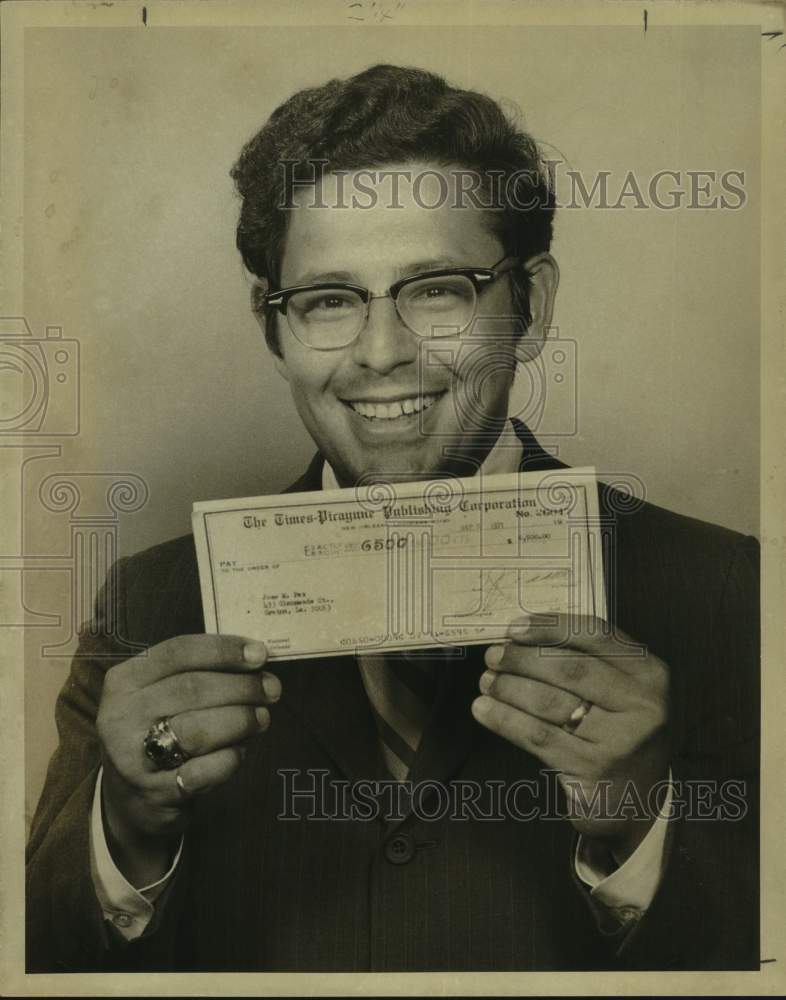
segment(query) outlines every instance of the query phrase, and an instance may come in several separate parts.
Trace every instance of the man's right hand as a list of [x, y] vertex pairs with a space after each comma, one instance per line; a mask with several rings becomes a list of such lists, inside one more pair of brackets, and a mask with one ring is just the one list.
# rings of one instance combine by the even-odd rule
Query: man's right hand
[[[132, 885], [141, 886], [160, 879], [170, 865], [173, 845], [188, 824], [190, 797], [209, 791], [226, 781], [239, 767], [245, 751], [244, 742], [270, 726], [270, 715], [266, 706], [280, 698], [281, 685], [277, 677], [260, 669], [268, 656], [264, 644], [241, 637], [213, 634], [178, 636], [161, 643], [142, 654], [107, 670], [96, 723], [103, 757], [103, 811], [105, 832], [114, 861]], [[176, 770], [158, 770], [146, 755], [143, 742], [149, 727], [166, 716], [180, 744], [190, 758]], [[179, 774], [185, 793], [175, 780]]]

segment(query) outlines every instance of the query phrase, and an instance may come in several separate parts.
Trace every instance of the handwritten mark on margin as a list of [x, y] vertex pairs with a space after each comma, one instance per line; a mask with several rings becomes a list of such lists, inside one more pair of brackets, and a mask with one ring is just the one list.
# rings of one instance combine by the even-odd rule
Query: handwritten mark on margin
[[[762, 32], [762, 37], [766, 37], [768, 40], [772, 40], [776, 38], [782, 37], [784, 33], [781, 29], [773, 31]], [[785, 48], [786, 48], [786, 43], [779, 45], [779, 50]]]

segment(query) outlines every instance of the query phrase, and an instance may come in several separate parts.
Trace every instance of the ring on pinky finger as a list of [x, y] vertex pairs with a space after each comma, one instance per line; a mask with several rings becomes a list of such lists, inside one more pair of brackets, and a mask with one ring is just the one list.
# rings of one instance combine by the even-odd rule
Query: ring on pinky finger
[[571, 713], [568, 719], [562, 724], [561, 728], [566, 732], [573, 735], [589, 713], [593, 705], [590, 701], [583, 700]]

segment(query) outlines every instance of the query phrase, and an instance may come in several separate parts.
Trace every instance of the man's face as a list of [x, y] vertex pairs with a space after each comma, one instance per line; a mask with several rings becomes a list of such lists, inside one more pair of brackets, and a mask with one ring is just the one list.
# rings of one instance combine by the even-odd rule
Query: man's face
[[[505, 420], [515, 367], [518, 324], [513, 319], [509, 278], [505, 275], [478, 294], [477, 316], [502, 318], [475, 324], [461, 337], [421, 338], [401, 321], [390, 297], [371, 300], [368, 321], [353, 344], [325, 352], [305, 346], [292, 333], [284, 317], [277, 316], [280, 356], [276, 358], [277, 369], [288, 380], [300, 418], [343, 486], [353, 485], [362, 477], [418, 480], [458, 470], [467, 475], [467, 465], [455, 459], [456, 453], [478, 465], [486, 455]], [[402, 207], [391, 208], [389, 181], [380, 183], [374, 207], [333, 207], [342, 202], [331, 174], [322, 181], [321, 198], [330, 208], [311, 207], [316, 199], [301, 193], [298, 207], [291, 212], [281, 271], [281, 288], [340, 279], [380, 293], [401, 277], [441, 267], [490, 267], [504, 257], [504, 248], [490, 229], [487, 215], [475, 206], [451, 207], [452, 198], [439, 200], [436, 179], [423, 184], [417, 201], [412, 197], [413, 185], [401, 184], [398, 202]], [[541, 278], [536, 276], [532, 307], [542, 312]], [[435, 169], [430, 165], [404, 164], [409, 171]], [[549, 315], [556, 279], [546, 294]], [[354, 191], [351, 174], [344, 183], [344, 190]], [[452, 183], [449, 169], [443, 175]]]

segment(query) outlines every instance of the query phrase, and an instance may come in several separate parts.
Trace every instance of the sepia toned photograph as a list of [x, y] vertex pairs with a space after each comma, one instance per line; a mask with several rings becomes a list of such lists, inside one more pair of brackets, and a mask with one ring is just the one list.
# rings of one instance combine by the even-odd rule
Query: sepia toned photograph
[[[767, 689], [761, 560], [772, 533], [767, 327], [763, 79], [786, 55], [775, 17], [671, 19], [666, 7], [630, 5], [619, 21], [518, 10], [364, 0], [316, 5], [93, 4], [37, 4], [22, 28], [18, 5], [3, 5], [5, 78], [16, 80], [3, 120], [8, 245], [0, 323], [0, 435], [9, 517], [2, 532], [2, 624], [20, 676], [13, 771], [20, 899], [7, 907], [20, 929], [19, 973], [29, 994], [90, 995], [84, 973], [117, 977], [117, 992], [167, 992], [171, 973], [220, 995], [238, 972], [263, 996], [310, 976], [308, 993], [489, 991], [492, 974], [580, 973], [570, 990], [608, 993], [618, 974], [781, 972], [765, 904], [762, 802], [780, 780], [761, 781]], [[532, 992], [535, 981], [516, 976], [494, 992]], [[363, 981], [356, 974], [419, 974], [412, 979]], [[668, 989], [655, 974], [647, 993]]]

